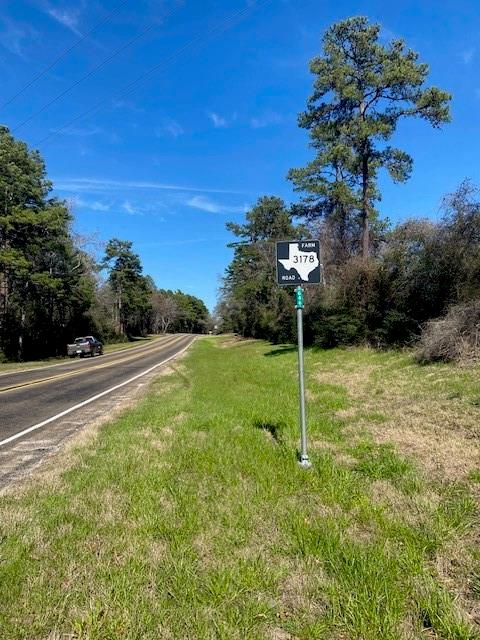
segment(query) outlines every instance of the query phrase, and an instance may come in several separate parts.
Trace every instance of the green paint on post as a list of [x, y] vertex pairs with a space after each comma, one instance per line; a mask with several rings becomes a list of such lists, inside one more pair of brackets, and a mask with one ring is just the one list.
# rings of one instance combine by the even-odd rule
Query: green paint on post
[[295, 290], [295, 297], [296, 295], [295, 304], [295, 308], [298, 309], [303, 309], [304, 307], [303, 289], [301, 287], [297, 287]]

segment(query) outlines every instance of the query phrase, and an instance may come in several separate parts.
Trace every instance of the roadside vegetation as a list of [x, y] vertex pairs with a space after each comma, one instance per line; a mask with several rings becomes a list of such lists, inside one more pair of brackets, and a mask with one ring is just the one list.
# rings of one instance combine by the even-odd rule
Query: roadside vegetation
[[411, 355], [361, 349], [306, 352], [311, 471], [302, 470], [296, 462], [297, 428], [296, 347], [212, 336], [198, 341], [181, 361], [172, 364], [170, 375], [157, 378], [143, 402], [97, 432], [86, 432], [64, 452], [45, 464], [36, 480], [5, 494], [1, 500], [0, 625], [3, 640], [68, 637], [82, 639], [152, 638], [249, 640], [338, 639], [386, 640], [432, 638], [447, 640], [472, 640], [480, 637], [480, 555], [478, 547], [479, 451], [479, 413], [478, 366], [417, 365]]
[[[422, 361], [479, 359], [480, 353], [478, 305], [480, 298], [480, 201], [477, 187], [465, 179], [452, 194], [438, 193], [442, 213], [436, 221], [415, 211], [417, 217], [392, 224], [388, 210], [381, 216], [377, 206], [382, 194], [378, 183], [382, 173], [397, 183], [407, 182], [413, 170], [413, 160], [408, 153], [409, 141], [396, 126], [405, 119], [421, 119], [414, 131], [429, 125], [437, 129], [448, 123], [451, 96], [442, 89], [428, 84], [428, 66], [402, 40], [385, 38], [380, 26], [359, 15], [334, 24], [324, 33], [321, 53], [310, 61], [313, 90], [297, 120], [300, 127], [308, 131], [311, 160], [303, 167], [292, 169], [287, 175], [300, 199], [291, 205], [272, 195], [264, 195], [246, 214], [245, 224], [230, 223], [226, 226], [234, 235], [234, 256], [225, 273], [216, 322], [226, 331], [277, 342], [294, 341], [293, 290], [275, 285], [275, 240], [320, 238], [323, 285], [307, 289], [304, 323], [306, 343], [322, 347], [361, 344], [387, 348], [414, 344], [423, 336], [419, 357]], [[399, 187], [395, 207], [400, 211], [402, 194]], [[390, 146], [393, 138], [403, 149]]]

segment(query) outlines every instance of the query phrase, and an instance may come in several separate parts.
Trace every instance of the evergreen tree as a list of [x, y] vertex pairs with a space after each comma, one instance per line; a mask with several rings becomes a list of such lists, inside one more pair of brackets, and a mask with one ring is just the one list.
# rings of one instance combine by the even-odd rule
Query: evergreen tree
[[109, 270], [108, 280], [114, 295], [114, 321], [117, 332], [123, 335], [141, 334], [146, 332], [148, 322], [147, 317], [151, 308], [151, 282], [141, 274], [143, 270], [139, 256], [132, 251], [132, 242], [114, 238], [108, 242], [105, 251], [105, 256], [102, 262], [102, 267]]
[[387, 47], [379, 43], [380, 25], [370, 24], [366, 17], [353, 17], [330, 26], [323, 39], [323, 55], [312, 59], [310, 68], [315, 77], [313, 93], [307, 104], [307, 110], [299, 116], [299, 125], [309, 131], [312, 145], [316, 152], [316, 158], [304, 168], [290, 170], [289, 175], [297, 190], [307, 194], [303, 202], [303, 213], [310, 217], [321, 216], [335, 220], [340, 243], [345, 247], [347, 230], [360, 226], [363, 258], [368, 257], [370, 252], [370, 224], [376, 217], [374, 202], [380, 198], [377, 186], [378, 169], [385, 168], [395, 182], [404, 182], [410, 176], [413, 160], [406, 152], [388, 145], [400, 119], [407, 117], [421, 117], [436, 127], [449, 121], [449, 94], [435, 87], [424, 87], [428, 72], [428, 65], [418, 62], [418, 54], [407, 48], [403, 40], [395, 39]]
[[234, 249], [234, 257], [227, 269], [222, 288], [222, 301], [218, 308], [225, 327], [246, 336], [267, 338], [277, 342], [291, 339], [293, 326], [291, 309], [292, 303], [290, 293], [275, 284], [275, 241], [303, 237], [306, 229], [293, 225], [292, 215], [281, 198], [270, 196], [264, 196], [259, 199], [257, 203], [246, 215], [246, 224], [227, 223], [227, 228], [240, 239], [231, 245]]
[[0, 347], [6, 356], [12, 358], [38, 357], [63, 352], [72, 327], [88, 323], [85, 314], [93, 299], [94, 280], [86, 255], [75, 247], [70, 231], [71, 215], [65, 203], [49, 196], [51, 185], [47, 178], [44, 163], [37, 151], [30, 151], [25, 144], [13, 138], [6, 127], [0, 127]]
[[209, 313], [207, 308], [202, 300], [192, 295], [184, 293], [180, 291], [177, 291], [171, 295], [176, 307], [176, 316], [173, 324], [173, 328], [176, 332], [195, 333], [205, 333], [209, 323]]

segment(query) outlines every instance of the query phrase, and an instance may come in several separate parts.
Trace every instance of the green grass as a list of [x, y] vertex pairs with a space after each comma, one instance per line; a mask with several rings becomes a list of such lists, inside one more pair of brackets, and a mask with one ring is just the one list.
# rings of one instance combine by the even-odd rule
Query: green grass
[[[441, 369], [442, 383], [432, 384], [430, 373], [438, 378], [438, 368], [416, 367], [408, 356], [360, 350], [307, 353], [311, 456], [314, 467], [307, 472], [298, 466], [296, 352], [256, 342], [223, 343], [219, 338], [199, 340], [170, 376], [158, 378], [140, 405], [101, 429], [97, 438], [57, 457], [34, 485], [3, 497], [0, 509], [0, 635], [2, 640], [22, 638], [235, 640], [334, 639], [388, 640], [422, 638], [465, 640], [480, 637], [471, 614], [480, 595], [478, 553], [471, 544], [476, 524], [475, 473], [456, 478], [424, 473], [422, 460], [375, 436], [391, 419], [387, 386], [396, 382], [411, 398], [411, 405], [428, 398], [432, 412], [455, 387], [470, 412], [477, 409], [468, 401], [475, 394], [474, 372]], [[364, 391], [380, 405], [376, 410], [360, 399]], [[438, 569], [450, 561], [456, 568], [448, 575]]]
[[[17, 362], [0, 362], [0, 374], [45, 366], [70, 362], [72, 358], [65, 356], [59, 356], [41, 360]], [[130, 342], [124, 342], [108, 344], [104, 344], [104, 353], [106, 354], [135, 347], [153, 340], [156, 336], [149, 336], [147, 337], [139, 337]]]

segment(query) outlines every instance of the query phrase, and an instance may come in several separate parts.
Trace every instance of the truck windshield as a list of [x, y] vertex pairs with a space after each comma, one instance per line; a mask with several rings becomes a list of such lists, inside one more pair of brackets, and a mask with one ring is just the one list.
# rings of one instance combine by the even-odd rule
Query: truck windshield
[[81, 344], [81, 343], [85, 342], [85, 340], [82, 336], [81, 338], [76, 338], [75, 340], [75, 344]]

